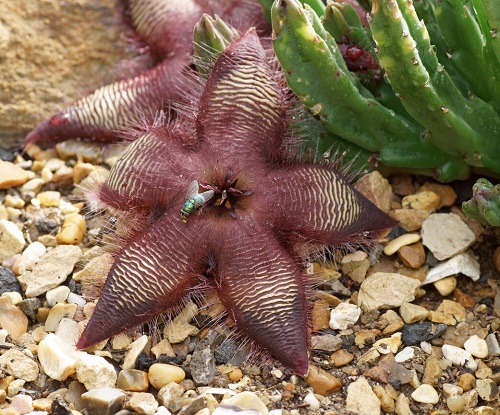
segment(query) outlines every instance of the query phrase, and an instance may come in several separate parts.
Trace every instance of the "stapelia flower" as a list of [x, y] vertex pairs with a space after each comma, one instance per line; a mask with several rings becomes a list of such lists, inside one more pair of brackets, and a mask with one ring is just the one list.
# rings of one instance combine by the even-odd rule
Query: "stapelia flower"
[[[345, 179], [330, 166], [288, 159], [283, 148], [286, 128], [286, 93], [270, 66], [255, 30], [250, 30], [220, 55], [200, 93], [193, 98], [193, 111], [183, 110], [178, 119], [165, 127], [153, 128], [129, 146], [112, 169], [110, 176], [95, 194], [100, 202], [121, 212], [141, 212], [143, 220], [139, 231], [132, 232], [118, 252], [94, 312], [78, 343], [78, 348], [84, 348], [148, 320], [180, 302], [203, 279], [215, 288], [220, 300], [240, 331], [295, 372], [302, 375], [308, 372], [309, 329], [306, 289], [308, 282], [302, 271], [301, 249], [306, 245], [322, 247], [355, 242], [366, 242], [370, 236], [392, 225], [393, 221], [347, 183]], [[200, 185], [186, 204], [186, 192], [195, 179]], [[203, 197], [195, 203], [196, 195], [208, 192], [209, 200]]]

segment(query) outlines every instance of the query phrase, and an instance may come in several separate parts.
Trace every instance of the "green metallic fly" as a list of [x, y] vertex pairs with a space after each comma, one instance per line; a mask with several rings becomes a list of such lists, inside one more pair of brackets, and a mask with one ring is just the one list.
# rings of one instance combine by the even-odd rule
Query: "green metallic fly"
[[209, 190], [198, 194], [199, 184], [197, 180], [193, 180], [190, 184], [186, 193], [185, 201], [181, 209], [181, 218], [183, 223], [187, 223], [188, 218], [194, 211], [194, 210], [198, 209], [211, 199], [214, 195], [214, 190]]

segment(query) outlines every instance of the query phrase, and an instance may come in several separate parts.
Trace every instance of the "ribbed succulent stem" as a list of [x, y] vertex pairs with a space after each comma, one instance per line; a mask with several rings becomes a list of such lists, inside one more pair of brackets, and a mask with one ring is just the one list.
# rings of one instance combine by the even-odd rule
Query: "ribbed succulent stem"
[[437, 168], [437, 176], [444, 181], [466, 176], [469, 171], [468, 167], [460, 158], [451, 156], [437, 149], [432, 142], [421, 137], [424, 130], [422, 126], [381, 105], [374, 97], [347, 68], [333, 37], [325, 30], [317, 15], [309, 7], [302, 8], [298, 0], [281, 0], [275, 2], [272, 12], [274, 36], [274, 48], [279, 61], [285, 70], [289, 86], [316, 117], [333, 132], [345, 139], [376, 154], [378, 160], [388, 166], [404, 166], [410, 168]]
[[378, 46], [380, 64], [385, 68], [388, 81], [401, 98], [404, 106], [411, 115], [429, 130], [429, 139], [441, 149], [453, 155], [464, 158], [469, 165], [489, 168], [495, 171], [500, 171], [500, 148], [497, 143], [500, 132], [500, 117], [489, 104], [475, 97], [465, 99], [437, 59], [424, 24], [419, 21], [411, 1], [399, 0], [373, 0], [371, 27], [373, 36]]

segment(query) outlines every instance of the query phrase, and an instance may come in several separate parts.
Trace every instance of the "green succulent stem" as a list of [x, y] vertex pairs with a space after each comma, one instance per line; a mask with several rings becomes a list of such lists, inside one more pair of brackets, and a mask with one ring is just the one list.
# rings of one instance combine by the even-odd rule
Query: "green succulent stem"
[[494, 185], [485, 179], [479, 179], [473, 187], [473, 196], [471, 200], [462, 203], [462, 209], [467, 216], [485, 225], [494, 226], [500, 226], [500, 184]]
[[435, 174], [444, 182], [460, 177], [466, 177], [469, 173], [469, 168], [460, 157], [456, 157], [439, 150], [430, 140], [423, 138], [425, 129], [418, 123], [384, 106], [377, 101], [371, 92], [361, 85], [357, 77], [349, 72], [333, 38], [324, 28], [318, 16], [308, 6], [304, 7], [296, 0], [277, 0], [272, 9], [272, 20], [274, 35], [274, 47], [277, 57], [284, 69], [290, 87], [306, 106], [326, 127], [339, 136], [373, 153], [377, 160], [388, 166], [424, 169], [435, 169]]

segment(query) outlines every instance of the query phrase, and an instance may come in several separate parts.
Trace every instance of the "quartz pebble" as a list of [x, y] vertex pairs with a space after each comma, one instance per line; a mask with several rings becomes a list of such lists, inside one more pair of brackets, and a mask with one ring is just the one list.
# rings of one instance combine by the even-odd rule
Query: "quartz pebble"
[[49, 333], [40, 343], [38, 347], [38, 356], [40, 364], [45, 373], [53, 379], [61, 381], [65, 380], [67, 377], [75, 373], [78, 359], [78, 352], [70, 345], [53, 333]]
[[395, 355], [395, 361], [399, 363], [401, 363], [410, 360], [415, 356], [415, 352], [413, 348], [408, 346], [407, 345], [402, 351]]
[[127, 370], [121, 370], [118, 375], [117, 382], [116, 386], [120, 389], [127, 391], [138, 392], [142, 392], [147, 391], [149, 385], [148, 374], [143, 371], [135, 369], [131, 369]]
[[18, 394], [18, 395], [13, 396], [11, 402], [11, 408], [16, 410], [21, 414], [26, 414], [33, 411], [33, 401], [31, 396]]
[[480, 277], [480, 267], [479, 263], [470, 252], [467, 251], [456, 256], [434, 267], [430, 270], [422, 284], [423, 285], [435, 282], [446, 277], [460, 273], [469, 277], [476, 282]]
[[267, 408], [255, 393], [246, 391], [247, 392], [242, 392], [228, 399], [222, 401], [215, 409], [212, 415], [236, 415], [240, 414], [263, 415], [268, 415], [269, 412]]
[[117, 379], [117, 375], [113, 366], [102, 357], [82, 352], [79, 355], [76, 366], [76, 375], [79, 382], [83, 383], [87, 390], [102, 388], [107, 386], [114, 387]]
[[472, 356], [480, 358], [486, 358], [488, 355], [488, 345], [486, 341], [480, 338], [476, 335], [474, 335], [464, 342], [464, 349], [468, 351]]
[[453, 213], [433, 213], [423, 222], [421, 234], [423, 243], [433, 254], [439, 260], [444, 260], [450, 258], [463, 252], [474, 243], [476, 238], [474, 234], [465, 223], [461, 220], [459, 216]]
[[327, 396], [341, 388], [342, 384], [339, 379], [334, 376], [328, 372], [313, 365], [310, 365], [308, 374], [305, 378], [305, 380], [312, 388], [315, 393], [325, 396]]
[[477, 364], [474, 360], [470, 352], [455, 346], [449, 345], [443, 345], [442, 348], [443, 356], [457, 366], [467, 365], [465, 366], [472, 370], [477, 370]]
[[21, 351], [14, 349], [10, 349], [0, 356], [0, 369], [6, 373], [29, 382], [37, 380], [39, 369], [37, 363]]
[[304, 404], [308, 405], [308, 409], [314, 411], [319, 409], [320, 407], [320, 403], [318, 399], [317, 399], [312, 391], [309, 391], [303, 400]]
[[342, 302], [335, 308], [331, 310], [330, 314], [330, 318], [329, 325], [331, 329], [336, 330], [342, 330], [346, 329], [350, 325], [355, 324], [358, 320], [361, 314], [361, 308], [353, 304]]
[[348, 411], [360, 415], [377, 415], [381, 413], [381, 403], [377, 396], [373, 391], [365, 377], [359, 377], [356, 381], [350, 384], [347, 389], [346, 407]]
[[17, 306], [13, 304], [10, 296], [5, 296], [1, 295], [0, 298], [0, 326], [8, 332], [11, 337], [16, 341], [22, 334], [26, 333], [28, 326], [28, 319], [22, 310]]
[[416, 233], [406, 233], [394, 239], [387, 244], [384, 248], [384, 254], [390, 256], [396, 253], [401, 247], [412, 244], [420, 240], [420, 235]]
[[433, 386], [428, 384], [421, 384], [411, 395], [412, 399], [417, 402], [431, 404], [436, 404], [439, 400], [439, 396], [437, 392]]
[[486, 338], [485, 342], [486, 341], [488, 349], [488, 355], [491, 356], [496, 356], [500, 355], [500, 346], [495, 334], [496, 333], [490, 333]]
[[82, 257], [82, 251], [79, 247], [70, 245], [59, 245], [44, 256], [41, 259], [32, 269], [20, 275], [18, 279], [25, 291], [26, 297], [36, 297], [61, 284], [68, 276], [72, 271], [76, 263]]
[[177, 366], [172, 365], [168, 364], [156, 363], [149, 368], [148, 377], [150, 384], [156, 388], [160, 389], [164, 386], [172, 382], [176, 382], [177, 383], [181, 381], [185, 378], [185, 373], [183, 369]]
[[25, 240], [22, 231], [17, 227], [15, 223], [9, 221], [4, 219], [0, 219], [0, 262], [7, 258], [19, 253], [22, 251], [25, 245]]
[[70, 292], [70, 291], [69, 287], [65, 286], [59, 286], [57, 287], [52, 289], [46, 292], [46, 298], [49, 305], [49, 306], [54, 307], [57, 303], [61, 303], [65, 302]]
[[413, 301], [420, 285], [420, 281], [416, 279], [405, 276], [401, 274], [394, 273], [376, 272], [366, 278], [361, 285], [358, 297], [358, 304], [363, 310], [384, 309], [399, 307], [404, 303]]
[[459, 413], [464, 412], [466, 407], [465, 403], [465, 399], [462, 396], [458, 395], [453, 395], [448, 397], [447, 397], [446, 401], [448, 409], [452, 412], [455, 413]]
[[102, 387], [104, 388], [95, 389], [87, 392], [82, 395], [82, 401], [88, 412], [101, 415], [113, 415], [121, 408], [123, 400], [125, 399], [125, 393], [121, 390], [109, 387]]
[[476, 386], [475, 388], [479, 394], [480, 398], [486, 401], [494, 401], [498, 399], [499, 395], [499, 389], [497, 385], [493, 380], [489, 379], [478, 379], [476, 382]]

